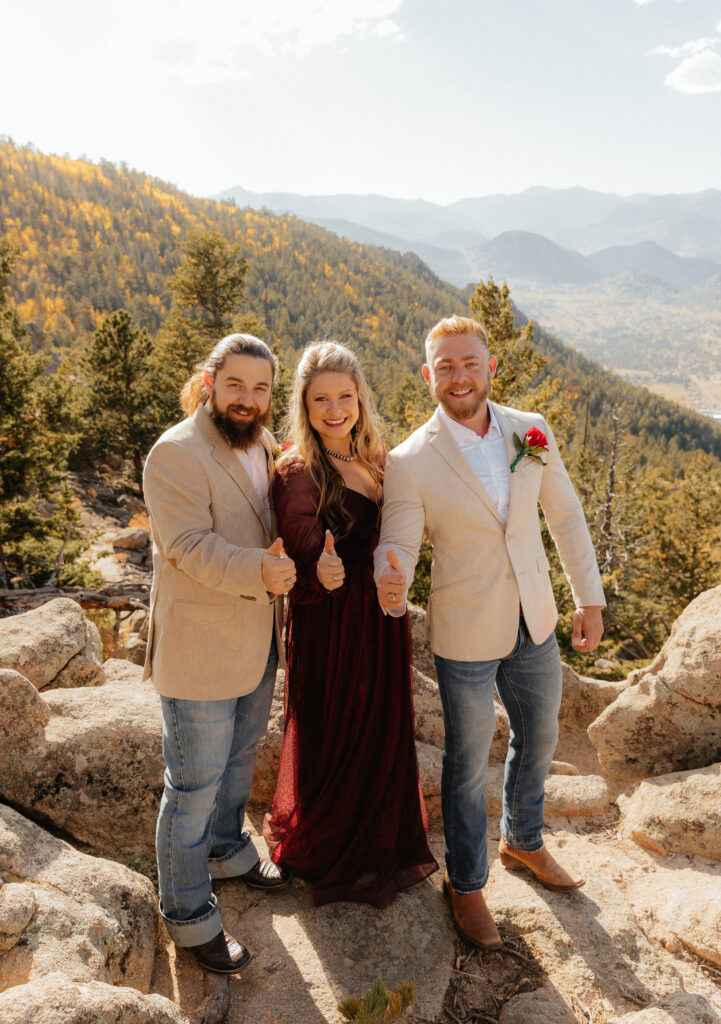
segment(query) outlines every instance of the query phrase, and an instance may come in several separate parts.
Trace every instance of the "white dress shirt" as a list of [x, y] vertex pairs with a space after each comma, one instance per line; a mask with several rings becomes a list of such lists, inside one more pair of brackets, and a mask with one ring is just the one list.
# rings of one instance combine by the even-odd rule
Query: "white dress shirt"
[[269, 489], [270, 477], [269, 479], [268, 457], [265, 447], [258, 441], [246, 450], [238, 448], [233, 449], [254, 486], [259, 498], [263, 511], [264, 517], [268, 531], [271, 532], [271, 515]]
[[482, 437], [450, 416], [443, 407], [439, 406], [440, 416], [463, 455], [486, 490], [494, 503], [505, 524], [508, 518], [510, 495], [510, 468], [505, 441], [493, 409], [489, 404], [490, 425], [486, 434]]
[[[262, 506], [264, 517], [268, 531], [271, 532], [271, 514], [269, 488], [270, 482], [268, 463], [268, 456], [265, 447], [258, 441], [246, 450], [238, 448], [233, 449], [253, 485]], [[210, 415], [209, 403], [207, 401], [204, 406]]]

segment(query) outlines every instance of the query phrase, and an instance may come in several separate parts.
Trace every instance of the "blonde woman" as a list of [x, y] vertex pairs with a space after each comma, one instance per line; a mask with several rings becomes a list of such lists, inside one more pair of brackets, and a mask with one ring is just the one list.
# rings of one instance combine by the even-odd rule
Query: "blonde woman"
[[294, 445], [278, 464], [273, 489], [278, 529], [298, 575], [289, 596], [287, 634], [286, 727], [274, 804], [265, 828], [274, 861], [313, 884], [316, 905], [343, 899], [385, 908], [401, 890], [423, 879], [439, 867], [427, 847], [425, 812], [420, 791], [414, 739], [410, 632], [407, 618], [385, 617], [378, 603], [373, 576], [373, 553], [378, 541], [384, 453], [370, 391], [353, 352], [333, 341], [307, 346], [296, 372], [286, 432]]

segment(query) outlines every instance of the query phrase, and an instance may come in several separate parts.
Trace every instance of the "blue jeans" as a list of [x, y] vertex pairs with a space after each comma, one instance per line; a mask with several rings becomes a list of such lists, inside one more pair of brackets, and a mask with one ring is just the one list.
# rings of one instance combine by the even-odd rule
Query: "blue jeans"
[[197, 701], [161, 697], [163, 720], [163, 752], [166, 763], [165, 784], [156, 830], [156, 839], [161, 915], [173, 940], [182, 947], [194, 946], [214, 938], [222, 929], [216, 898], [212, 891], [211, 879], [242, 874], [254, 866], [260, 857], [248, 832], [243, 830], [245, 807], [250, 793], [257, 746], [266, 731], [276, 675], [277, 655], [274, 639], [265, 671], [258, 688], [244, 696], [227, 700]]
[[493, 699], [494, 683], [510, 722], [510, 740], [505, 766], [501, 834], [513, 848], [532, 852], [542, 847], [544, 785], [557, 742], [562, 676], [559, 649], [553, 632], [540, 646], [533, 643], [521, 618], [516, 645], [508, 656], [493, 661], [463, 662], [435, 656], [445, 727], [442, 779], [442, 809], [444, 825], [446, 865], [453, 889], [462, 894], [478, 891], [486, 884], [489, 871], [487, 853], [487, 819], [484, 793], [486, 769], [495, 726]]

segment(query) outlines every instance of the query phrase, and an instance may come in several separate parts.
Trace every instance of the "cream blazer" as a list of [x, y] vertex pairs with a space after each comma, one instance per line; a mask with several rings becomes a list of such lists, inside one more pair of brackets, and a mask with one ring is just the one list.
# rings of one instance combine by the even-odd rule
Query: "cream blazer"
[[[193, 416], [167, 430], [151, 449], [144, 468], [144, 490], [153, 536], [153, 575], [148, 646], [144, 672], [162, 696], [193, 700], [216, 700], [233, 698], [253, 692], [264, 674], [274, 630], [281, 659], [282, 598], [274, 599], [266, 590], [261, 577], [261, 558], [272, 542], [256, 490], [236, 454], [214, 426], [206, 410], [200, 405]], [[272, 435], [264, 430], [261, 441], [266, 449], [271, 477], [273, 472]]]
[[492, 404], [506, 443], [509, 466], [516, 454], [512, 439], [514, 430], [522, 439], [530, 427], [537, 427], [548, 436], [549, 452], [543, 455], [545, 467], [524, 456], [511, 475], [509, 519], [505, 525], [493, 502], [436, 411], [432, 418], [389, 454], [386, 465], [381, 536], [375, 555], [376, 581], [387, 564], [386, 551], [394, 548], [410, 582], [413, 576], [424, 529], [433, 546], [432, 583], [425, 628], [432, 649], [437, 655], [459, 661], [485, 661], [507, 656], [516, 643], [520, 610], [535, 644], [543, 642], [553, 630], [558, 619], [537, 512], [540, 504], [557, 548], [577, 606], [605, 604], [598, 567], [582, 508], [560, 457], [553, 434], [541, 415]]

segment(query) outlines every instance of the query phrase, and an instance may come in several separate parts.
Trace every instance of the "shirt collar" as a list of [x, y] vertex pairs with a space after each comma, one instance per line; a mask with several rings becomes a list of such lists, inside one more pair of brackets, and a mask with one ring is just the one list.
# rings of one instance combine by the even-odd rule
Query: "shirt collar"
[[487, 407], [490, 415], [490, 425], [486, 434], [483, 438], [474, 431], [452, 418], [445, 410], [441, 404], [438, 408], [440, 416], [458, 445], [462, 447], [472, 443], [475, 444], [494, 439], [504, 438], [494, 410], [490, 402]]

